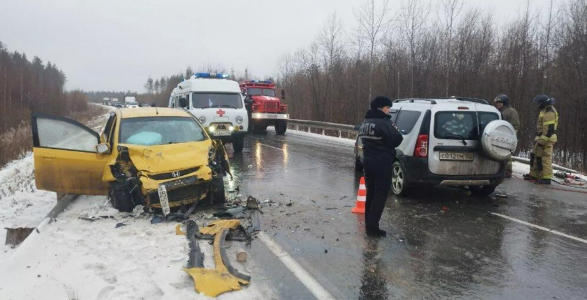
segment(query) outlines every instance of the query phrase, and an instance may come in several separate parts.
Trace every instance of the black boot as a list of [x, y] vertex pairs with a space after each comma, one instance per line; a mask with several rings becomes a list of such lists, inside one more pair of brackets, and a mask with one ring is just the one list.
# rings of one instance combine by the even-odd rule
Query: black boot
[[541, 184], [550, 185], [551, 183], [551, 179], [541, 179], [536, 181], [537, 184]]
[[535, 178], [529, 174], [524, 174], [523, 176], [524, 180], [536, 180], [536, 178]]
[[378, 228], [371, 229], [367, 228], [366, 232], [368, 236], [382, 237], [386, 236], [386, 231], [382, 230]]

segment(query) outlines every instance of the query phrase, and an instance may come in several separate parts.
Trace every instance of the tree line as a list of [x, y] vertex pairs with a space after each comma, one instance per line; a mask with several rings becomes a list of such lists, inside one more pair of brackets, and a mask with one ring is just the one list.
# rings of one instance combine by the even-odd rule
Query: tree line
[[528, 3], [523, 13], [511, 21], [473, 7], [466, 8], [464, 0], [446, 0], [436, 1], [416, 0], [404, 1], [399, 10], [392, 11], [388, 1], [366, 0], [355, 12], [357, 27], [345, 28], [345, 22], [334, 13], [324, 25], [323, 29], [311, 44], [294, 52], [284, 54], [280, 60], [278, 82], [286, 91], [290, 114], [295, 118], [350, 124], [361, 122], [370, 100], [377, 95], [385, 95], [391, 98], [463, 96], [482, 98], [491, 101], [500, 93], [508, 94], [513, 107], [519, 112], [522, 125], [520, 145], [522, 151], [527, 152], [533, 146], [538, 108], [531, 103], [534, 96], [543, 92], [555, 98], [560, 117], [556, 160], [584, 170], [587, 159], [587, 99], [587, 0], [569, 0], [558, 2], [551, 1], [547, 8], [534, 8]]
[[16, 51], [10, 52], [0, 41], [0, 144], [3, 148], [0, 152], [0, 167], [12, 160], [30, 151], [32, 144], [32, 138], [30, 126], [30, 113], [42, 113], [54, 115], [66, 115], [87, 110], [87, 97], [80, 91], [65, 92], [64, 87], [66, 80], [66, 76], [56, 65], [49, 62], [45, 64], [40, 58], [34, 57], [30, 62], [25, 54]]

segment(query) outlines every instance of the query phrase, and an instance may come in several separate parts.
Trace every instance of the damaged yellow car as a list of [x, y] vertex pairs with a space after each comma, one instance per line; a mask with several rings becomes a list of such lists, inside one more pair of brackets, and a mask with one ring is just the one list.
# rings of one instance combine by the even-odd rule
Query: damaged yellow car
[[143, 108], [139, 109], [122, 109], [111, 112], [101, 135], [80, 123], [66, 118], [36, 114], [32, 116], [36, 188], [65, 194], [88, 195], [107, 195], [115, 209], [127, 212], [132, 211], [136, 205], [162, 209], [164, 215], [168, 214], [171, 208], [193, 204], [202, 201], [207, 204], [225, 202], [223, 177], [230, 172], [227, 156], [221, 141], [212, 140], [195, 117], [186, 111], [168, 108]]

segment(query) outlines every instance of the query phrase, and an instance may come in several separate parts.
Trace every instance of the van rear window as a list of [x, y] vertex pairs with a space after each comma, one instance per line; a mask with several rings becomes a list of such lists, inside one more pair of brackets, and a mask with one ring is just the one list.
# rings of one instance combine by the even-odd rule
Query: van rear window
[[451, 139], [460, 140], [464, 139], [469, 140], [476, 139], [477, 135], [476, 119], [477, 117], [474, 112], [438, 112], [435, 116], [434, 134], [436, 138], [443, 139]]
[[[478, 112], [480, 113], [470, 112], [454, 111], [452, 112], [440, 112], [436, 113], [435, 118], [434, 134], [436, 138], [443, 139], [450, 139], [459, 140], [463, 139], [468, 140], [474, 140], [478, 138], [478, 133], [482, 131], [485, 126], [491, 121], [499, 119], [499, 114], [488, 112]], [[479, 118], [479, 122], [477, 121], [477, 117]]]

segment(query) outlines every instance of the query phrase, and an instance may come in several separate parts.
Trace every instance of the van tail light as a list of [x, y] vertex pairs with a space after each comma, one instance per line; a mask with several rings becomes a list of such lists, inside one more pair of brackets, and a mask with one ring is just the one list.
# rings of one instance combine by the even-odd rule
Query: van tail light
[[424, 158], [427, 157], [428, 153], [428, 135], [419, 135], [417, 140], [416, 145], [413, 156], [416, 157], [420, 157]]

